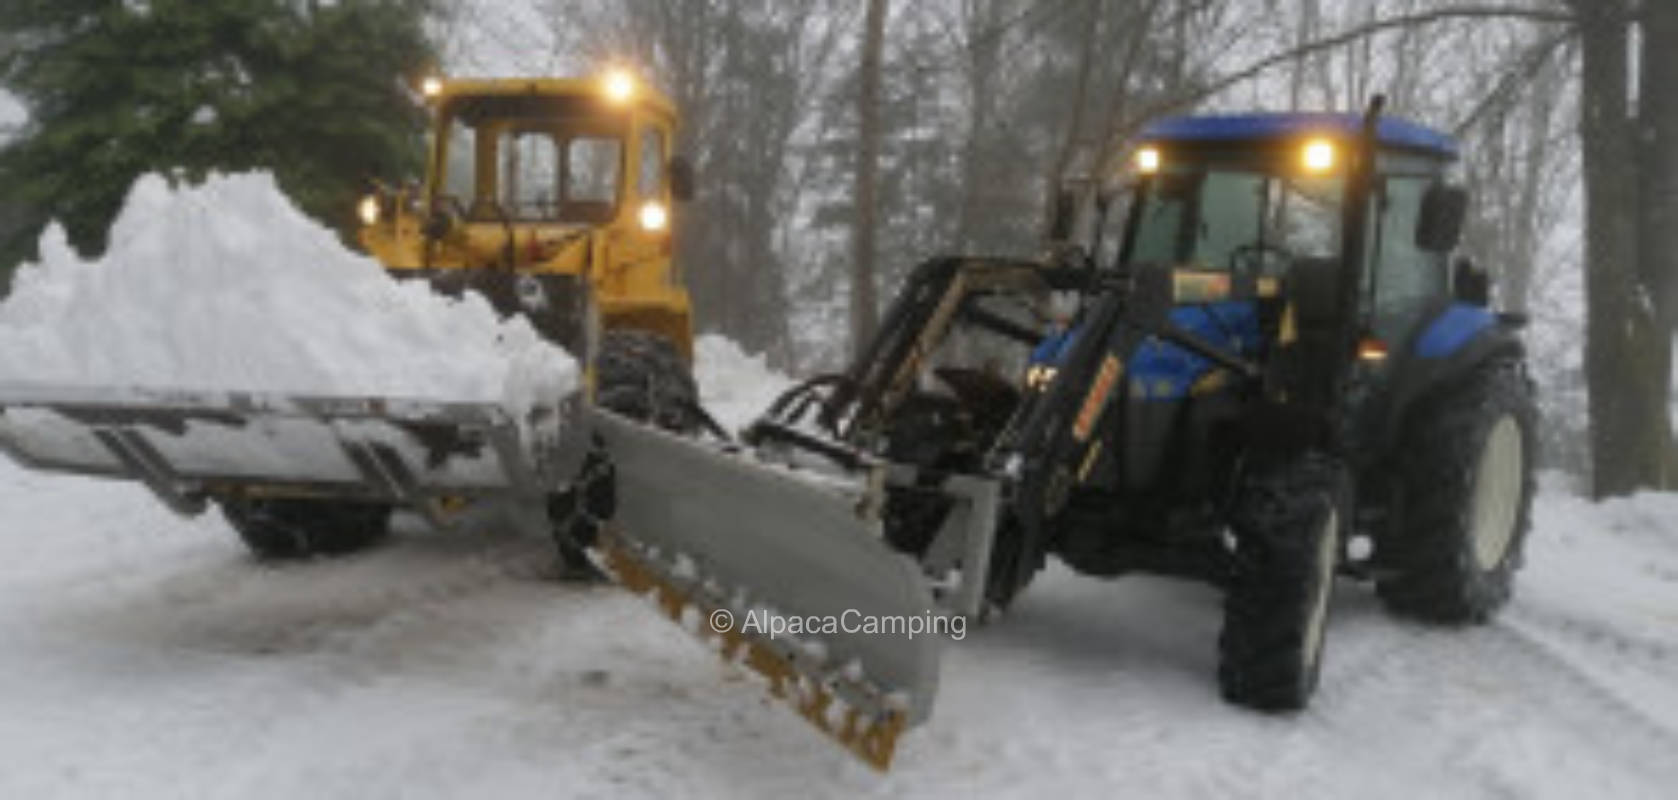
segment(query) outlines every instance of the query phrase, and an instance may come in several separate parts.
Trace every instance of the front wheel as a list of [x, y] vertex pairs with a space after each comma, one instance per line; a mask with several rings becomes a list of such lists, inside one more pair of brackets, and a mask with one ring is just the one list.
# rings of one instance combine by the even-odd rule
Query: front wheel
[[260, 558], [272, 560], [291, 560], [317, 556], [336, 556], [364, 550], [384, 538], [388, 533], [392, 507], [383, 503], [306, 499], [276, 499], [230, 498], [220, 502], [223, 514], [250, 550]]
[[1249, 469], [1238, 494], [1230, 522], [1236, 539], [1234, 569], [1225, 599], [1225, 618], [1220, 640], [1219, 682], [1225, 700], [1267, 712], [1303, 709], [1318, 684], [1332, 587], [1349, 507], [1349, 493], [1345, 470], [1337, 461], [1319, 454], [1308, 453], [1259, 463]]

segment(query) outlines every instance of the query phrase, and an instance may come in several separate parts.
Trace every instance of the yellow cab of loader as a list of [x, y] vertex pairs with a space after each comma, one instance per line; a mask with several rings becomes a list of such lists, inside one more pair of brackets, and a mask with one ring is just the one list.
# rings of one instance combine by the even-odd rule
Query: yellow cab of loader
[[396, 190], [383, 187], [360, 203], [360, 243], [396, 277], [425, 280], [443, 294], [478, 291], [504, 316], [522, 312], [542, 335], [574, 352], [585, 364], [586, 384], [600, 403], [643, 419], [656, 418], [667, 427], [690, 428], [686, 406], [693, 405], [691, 304], [672, 257], [673, 204], [691, 196], [694, 175], [687, 161], [672, 154], [678, 116], [669, 99], [627, 71], [614, 70], [589, 78], [425, 79], [421, 89], [432, 111], [432, 139], [425, 183]]

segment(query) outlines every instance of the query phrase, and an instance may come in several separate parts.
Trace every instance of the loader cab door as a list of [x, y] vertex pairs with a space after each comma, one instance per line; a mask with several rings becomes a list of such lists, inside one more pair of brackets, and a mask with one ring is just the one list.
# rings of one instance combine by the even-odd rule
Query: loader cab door
[[1371, 335], [1395, 349], [1411, 339], [1416, 328], [1441, 311], [1451, 298], [1448, 265], [1449, 252], [1426, 250], [1416, 239], [1425, 196], [1441, 180], [1436, 172], [1412, 171], [1383, 175], [1376, 180], [1371, 199], [1370, 261], [1364, 288], [1365, 306]]

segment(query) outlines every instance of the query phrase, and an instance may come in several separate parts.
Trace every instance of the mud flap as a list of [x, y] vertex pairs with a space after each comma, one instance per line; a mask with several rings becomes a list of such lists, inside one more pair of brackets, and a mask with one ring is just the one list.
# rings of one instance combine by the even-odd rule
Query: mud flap
[[[617, 474], [616, 511], [596, 549], [603, 566], [630, 589], [649, 594], [669, 616], [769, 680], [771, 692], [791, 703], [806, 719], [877, 769], [888, 768], [899, 732], [926, 719], [936, 692], [939, 648], [951, 622], [938, 607], [917, 563], [893, 550], [881, 539], [875, 488], [765, 464], [739, 452], [647, 427], [602, 410], [590, 411], [594, 430], [605, 442]], [[776, 623], [803, 628], [798, 636], [768, 630]]]

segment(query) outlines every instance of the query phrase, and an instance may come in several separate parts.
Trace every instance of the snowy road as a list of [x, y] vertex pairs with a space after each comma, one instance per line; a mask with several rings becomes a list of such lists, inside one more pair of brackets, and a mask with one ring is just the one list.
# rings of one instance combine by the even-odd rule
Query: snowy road
[[1253, 715], [1219, 703], [1213, 680], [1218, 597], [1206, 588], [1160, 580], [1091, 581], [1052, 567], [1005, 620], [948, 647], [935, 719], [906, 738], [894, 773], [880, 777], [855, 764], [637, 600], [611, 587], [576, 588], [548, 580], [545, 544], [496, 535], [401, 534], [388, 548], [346, 560], [273, 568], [252, 563], [218, 517], [186, 522], [171, 517], [135, 487], [27, 474], [0, 460], [0, 505], [8, 556], [0, 565], [0, 796], [340, 797], [521, 796], [862, 796], [927, 795], [1273, 797], [1671, 797], [1678, 771], [1678, 497], [1653, 496], [1596, 507], [1554, 491], [1540, 501], [1539, 524], [1514, 607], [1494, 626], [1452, 633], [1392, 621], [1362, 586], [1344, 585], [1338, 595], [1322, 689], [1311, 711], [1290, 719]]

